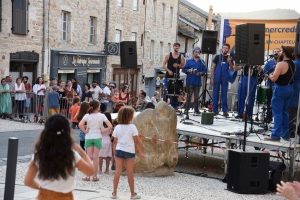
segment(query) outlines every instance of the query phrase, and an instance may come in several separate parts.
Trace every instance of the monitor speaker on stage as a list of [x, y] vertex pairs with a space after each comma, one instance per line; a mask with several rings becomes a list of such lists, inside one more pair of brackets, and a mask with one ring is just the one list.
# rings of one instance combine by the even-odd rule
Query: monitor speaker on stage
[[204, 54], [215, 54], [216, 52], [217, 45], [218, 31], [206, 30], [204, 30], [203, 33], [202, 38], [201, 53]]
[[249, 194], [262, 194], [268, 192], [269, 170], [269, 153], [259, 151], [255, 152], [251, 152], [236, 150], [229, 150], [228, 154], [227, 187], [228, 190], [238, 193]]
[[264, 63], [265, 31], [265, 24], [245, 23], [247, 24], [244, 24], [236, 25], [235, 44], [236, 51], [235, 56], [235, 64], [242, 65], [263, 65]]
[[297, 23], [296, 35], [295, 44], [295, 48], [294, 53], [295, 55], [300, 54], [300, 20], [298, 20]]
[[122, 41], [120, 44], [120, 54], [121, 64], [121, 68], [137, 68], [137, 46], [136, 41]]

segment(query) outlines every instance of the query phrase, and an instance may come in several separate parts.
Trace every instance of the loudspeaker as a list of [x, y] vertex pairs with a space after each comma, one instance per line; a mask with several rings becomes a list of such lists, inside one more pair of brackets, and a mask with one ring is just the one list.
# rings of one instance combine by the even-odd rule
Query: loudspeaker
[[121, 68], [137, 68], [137, 46], [136, 41], [122, 41], [120, 44], [120, 52]]
[[300, 40], [299, 36], [300, 38], [300, 20], [297, 21], [296, 37], [295, 42], [295, 46], [294, 53], [295, 55], [300, 54], [300, 43], [299, 38]]
[[269, 168], [269, 153], [261, 152], [259, 151], [255, 152], [251, 152], [236, 150], [229, 150], [228, 155], [228, 160], [227, 183], [227, 189], [234, 192], [238, 193], [249, 194], [260, 194], [268, 192]]
[[201, 52], [203, 54], [215, 54], [216, 52], [217, 45], [218, 31], [206, 30], [204, 30], [203, 33], [202, 37]]
[[247, 24], [244, 24], [236, 25], [235, 44], [235, 64], [242, 65], [263, 65], [264, 63], [264, 51], [265, 29], [265, 24], [264, 24], [245, 23]]

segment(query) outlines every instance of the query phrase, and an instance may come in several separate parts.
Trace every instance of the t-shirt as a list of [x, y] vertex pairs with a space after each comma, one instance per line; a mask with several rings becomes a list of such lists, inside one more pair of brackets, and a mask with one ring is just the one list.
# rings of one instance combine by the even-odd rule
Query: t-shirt
[[105, 115], [100, 113], [90, 113], [92, 114], [87, 114], [82, 118], [87, 121], [87, 126], [89, 129], [88, 133], [86, 135], [85, 139], [95, 139], [102, 138], [102, 135], [100, 129], [101, 128], [103, 127], [103, 122], [107, 121], [107, 119]]
[[70, 110], [71, 116], [71, 121], [74, 122], [78, 122], [77, 118], [74, 118], [77, 112], [80, 108], [80, 106], [79, 106], [75, 104], [76, 105], [71, 106]]
[[91, 91], [85, 92], [84, 90], [84, 94], [83, 92], [81, 100], [82, 102], [87, 100], [86, 99], [86, 97], [88, 102], [89, 98], [93, 98], [92, 95]]
[[59, 101], [59, 94], [56, 92], [50, 92], [49, 95], [49, 108], [60, 108]]
[[157, 101], [155, 97], [153, 97], [152, 96], [151, 101], [155, 106], [157, 103]]
[[[111, 93], [110, 89], [107, 87], [107, 86], [103, 89], [103, 93], [107, 95], [108, 97]], [[104, 102], [108, 102], [108, 100], [104, 100]]]
[[[57, 192], [64, 193], [68, 193], [74, 190], [75, 188], [75, 172], [73, 176], [71, 175], [65, 180], [61, 178], [62, 179], [56, 180], [38, 180], [38, 181], [40, 184], [41, 188]], [[75, 169], [75, 165], [80, 161], [81, 157], [75, 150], [74, 153], [74, 159], [75, 157], [74, 167]], [[35, 165], [39, 168], [39, 165], [36, 161]], [[32, 162], [34, 159], [34, 154], [32, 157]]]
[[135, 125], [133, 124], [120, 124], [115, 127], [115, 128], [112, 136], [118, 139], [116, 150], [121, 150], [130, 153], [135, 153], [135, 145], [133, 137], [138, 135], [138, 131]]
[[99, 94], [101, 94], [103, 92], [101, 88], [98, 86], [94, 87], [96, 88], [91, 87], [90, 90], [91, 92], [95, 91], [94, 92], [92, 95], [93, 99], [99, 99]]

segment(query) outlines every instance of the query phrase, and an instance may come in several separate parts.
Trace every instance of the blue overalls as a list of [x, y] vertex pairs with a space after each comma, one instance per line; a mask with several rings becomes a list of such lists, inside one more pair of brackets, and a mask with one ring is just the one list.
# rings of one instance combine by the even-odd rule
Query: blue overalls
[[214, 76], [213, 95], [213, 112], [218, 112], [218, 105], [219, 97], [220, 85], [221, 87], [221, 95], [222, 107], [222, 111], [226, 113], [228, 110], [227, 100], [228, 84], [228, 76], [229, 64], [226, 60], [226, 62], [223, 62], [221, 54], [219, 54], [219, 59], [218, 63], [215, 68]]
[[[239, 82], [238, 93], [238, 115], [241, 116], [243, 115], [245, 105], [245, 101], [247, 96], [248, 88], [248, 76], [244, 75], [243, 76], [241, 82], [240, 84]], [[256, 77], [252, 76], [250, 76], [250, 81], [249, 94], [250, 92], [248, 99], [248, 107], [247, 114], [248, 116], [252, 116], [253, 112], [254, 100], [256, 88]], [[246, 74], [249, 72], [245, 73], [244, 71], [244, 74]]]

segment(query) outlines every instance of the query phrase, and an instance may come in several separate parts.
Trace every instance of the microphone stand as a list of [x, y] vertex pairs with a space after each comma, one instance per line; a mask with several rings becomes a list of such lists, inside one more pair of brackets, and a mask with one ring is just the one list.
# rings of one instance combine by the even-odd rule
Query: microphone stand
[[250, 86], [250, 70], [251, 66], [249, 64], [248, 69], [248, 81], [247, 90], [247, 94], [245, 102], [245, 107], [246, 117], [244, 125], [244, 130], [243, 145], [243, 150], [245, 153], [246, 143], [247, 127], [247, 113], [249, 108], [248, 107], [249, 98]]

